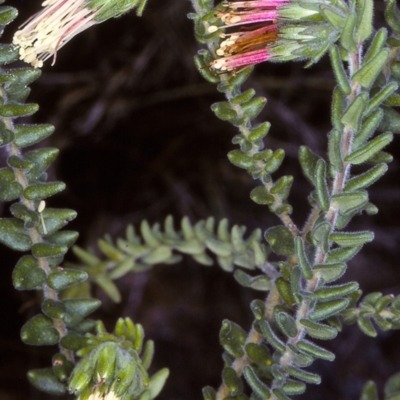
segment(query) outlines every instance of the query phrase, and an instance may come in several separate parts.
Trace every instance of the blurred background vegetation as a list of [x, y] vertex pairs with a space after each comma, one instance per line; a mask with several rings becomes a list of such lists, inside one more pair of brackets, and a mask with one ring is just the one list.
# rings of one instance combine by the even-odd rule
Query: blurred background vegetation
[[[142, 219], [161, 223], [167, 214], [172, 214], [177, 222], [186, 214], [193, 222], [214, 215], [217, 219], [228, 218], [231, 223], [247, 225], [249, 232], [258, 227], [264, 230], [280, 222], [265, 207], [252, 203], [248, 195], [255, 184], [249, 176], [229, 163], [225, 154], [235, 147], [230, 143], [236, 129], [217, 119], [209, 108], [213, 102], [222, 100], [222, 95], [200, 77], [191, 60], [199, 47], [193, 38], [191, 21], [185, 17], [191, 10], [189, 1], [173, 0], [158, 2], [150, 0], [143, 17], [138, 19], [134, 13], [95, 27], [75, 38], [57, 54], [57, 63], [52, 67], [48, 61], [41, 78], [32, 85], [31, 101], [40, 103], [40, 110], [29, 122], [54, 124], [57, 130], [44, 145], [60, 148], [60, 155], [50, 175], [67, 183], [67, 190], [49, 201], [48, 206], [72, 208], [78, 211], [78, 218], [68, 226], [80, 232], [79, 246], [95, 248], [97, 239], [108, 232], [113, 236], [122, 235], [127, 224], [138, 226]], [[156, 344], [154, 370], [168, 365], [172, 373], [159, 400], [201, 400], [201, 387], [208, 385], [219, 386], [222, 363], [218, 334], [222, 319], [228, 318], [248, 329], [252, 319], [249, 302], [264, 295], [240, 287], [229, 274], [216, 267], [203, 267], [186, 258], [177, 266], [158, 266], [151, 271], [124, 277], [117, 282], [124, 298], [120, 304], [114, 304], [100, 291], [93, 293], [103, 301], [103, 308], [94, 316], [104, 320], [111, 330], [118, 316], [128, 316], [144, 326], [148, 338], [154, 339]], [[307, 70], [300, 64], [267, 64], [258, 66], [247, 85], [268, 98], [268, 103], [258, 120], [269, 120], [273, 126], [266, 142], [269, 149], [284, 148], [287, 156], [279, 173], [295, 175], [295, 182], [289, 199], [294, 208], [293, 218], [301, 226], [308, 215], [307, 196], [311, 188], [302, 176], [297, 160], [298, 147], [304, 143], [320, 154], [326, 153], [326, 134], [330, 129], [330, 100], [334, 83], [328, 61], [325, 57], [321, 63]], [[377, 237], [352, 262], [345, 280], [358, 280], [365, 293], [376, 291], [400, 294], [400, 226], [399, 148], [397, 137], [388, 150], [397, 157], [386, 176], [371, 188], [370, 198], [381, 210], [377, 216], [356, 217], [350, 229], [373, 229]], [[392, 374], [400, 370], [400, 332], [381, 332], [377, 339], [368, 338], [355, 327], [345, 327], [341, 335], [326, 346], [338, 355], [335, 363], [317, 362], [312, 367], [322, 373], [323, 385], [311, 388], [298, 399], [355, 400], [366, 380], [373, 379], [381, 384]], [[18, 256], [2, 246], [0, 329], [0, 400], [49, 400], [57, 397], [39, 393], [28, 384], [25, 374], [28, 369], [48, 366], [55, 349], [29, 347], [20, 342], [19, 331], [24, 322], [39, 311], [40, 302], [35, 292], [16, 292], [11, 285], [11, 273]], [[3, 41], [11, 41], [12, 31], [40, 8], [40, 0], [13, 0], [6, 3], [18, 7], [20, 15], [3, 36]], [[9, 215], [8, 204], [0, 206], [5, 217]], [[383, 2], [377, 2], [379, 20]], [[76, 261], [71, 253], [66, 260]]]

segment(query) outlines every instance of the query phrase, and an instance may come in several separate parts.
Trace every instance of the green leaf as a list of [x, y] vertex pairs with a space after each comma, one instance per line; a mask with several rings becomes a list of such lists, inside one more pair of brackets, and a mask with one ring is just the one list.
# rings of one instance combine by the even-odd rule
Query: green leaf
[[342, 151], [342, 136], [340, 131], [336, 129], [331, 131], [329, 136], [328, 147], [328, 151], [329, 159], [330, 163], [334, 170], [338, 172], [342, 172], [344, 168], [343, 158]]
[[275, 200], [273, 195], [269, 193], [265, 187], [264, 186], [260, 186], [258, 187], [253, 189], [250, 194], [250, 198], [256, 203], [262, 205], [271, 205], [273, 204]]
[[0, 242], [14, 250], [19, 251], [27, 251], [32, 247], [32, 242], [24, 226], [23, 222], [18, 220], [14, 218], [4, 218], [0, 220]]
[[364, 57], [364, 63], [369, 61], [386, 45], [387, 37], [387, 29], [385, 28], [380, 28], [376, 33]]
[[5, 202], [14, 200], [18, 198], [22, 193], [23, 189], [20, 183], [16, 181], [14, 172], [9, 168], [2, 168], [0, 171], [0, 200]]
[[287, 313], [282, 311], [283, 312], [279, 312], [275, 313], [275, 319], [280, 329], [287, 337], [291, 337], [292, 338], [296, 336], [297, 334], [297, 328], [295, 319]]
[[237, 269], [234, 273], [234, 277], [238, 283], [245, 287], [249, 287], [255, 290], [266, 291], [270, 290], [271, 286], [270, 278], [265, 275], [260, 275], [252, 277], [241, 270]]
[[341, 90], [345, 95], [349, 95], [351, 93], [351, 89], [347, 75], [344, 68], [339, 50], [337, 46], [332, 46], [330, 49], [330, 55], [331, 63], [338, 85]]
[[293, 305], [296, 301], [293, 295], [292, 290], [290, 283], [280, 276], [275, 282], [276, 288], [277, 286], [278, 291], [285, 303], [289, 305], [289, 306]]
[[337, 285], [327, 286], [318, 289], [314, 292], [318, 300], [326, 301], [339, 298], [349, 295], [359, 289], [358, 283], [352, 282], [346, 283]]
[[314, 338], [324, 340], [330, 340], [336, 337], [338, 332], [337, 329], [331, 326], [323, 324], [318, 322], [312, 321], [305, 319], [301, 319], [300, 322], [305, 328], [307, 332], [308, 335]]
[[388, 59], [390, 55], [390, 51], [387, 49], [383, 49], [374, 57], [370, 61], [366, 63], [352, 76], [352, 80], [358, 83], [365, 88], [369, 89], [375, 81], [377, 77], [382, 70]]
[[354, 33], [356, 21], [356, 15], [353, 13], [349, 13], [348, 15], [341, 34], [340, 40], [341, 46], [349, 52], [353, 53], [357, 52], [357, 49], [354, 37]]
[[333, 7], [330, 7], [324, 4], [323, 3], [320, 7], [320, 11], [323, 17], [336, 29], [340, 29], [344, 26], [345, 19], [342, 13], [339, 13], [337, 9]]
[[359, 400], [379, 400], [378, 394], [377, 393], [377, 389], [375, 383], [372, 381], [368, 381], [364, 386], [362, 390], [361, 395]]
[[224, 121], [229, 121], [233, 120], [237, 118], [237, 114], [235, 110], [232, 109], [230, 104], [228, 103], [230, 102], [222, 101], [224, 102], [220, 102], [212, 104], [211, 108], [214, 112], [218, 118]]
[[286, 227], [282, 226], [276, 226], [278, 227], [273, 227], [267, 230], [264, 235], [266, 240], [270, 245], [273, 251], [278, 254], [283, 255], [292, 255], [295, 251], [294, 243], [294, 239], [292, 234]]
[[377, 333], [370, 319], [370, 318], [361, 316], [357, 319], [357, 323], [361, 331], [365, 333], [368, 336], [372, 337], [376, 337], [377, 335]]
[[232, 396], [237, 396], [237, 395], [242, 393], [243, 391], [243, 384], [241, 380], [234, 369], [230, 367], [225, 367], [222, 372], [222, 379], [224, 383], [229, 390], [229, 391]]
[[358, 131], [362, 117], [368, 101], [368, 95], [365, 93], [360, 93], [349, 106], [341, 118], [341, 122], [356, 131]]
[[385, 13], [385, 17], [386, 21], [390, 27], [396, 34], [400, 34], [400, 14], [399, 10], [396, 5], [396, 0], [387, 0], [386, 3]]
[[313, 321], [317, 321], [326, 319], [338, 313], [343, 310], [347, 307], [349, 303], [349, 299], [340, 299], [336, 300], [318, 303], [314, 310], [309, 314], [309, 318]]
[[165, 368], [163, 368], [153, 375], [151, 377], [149, 382], [148, 389], [150, 393], [150, 399], [153, 399], [158, 396], [161, 391], [163, 388], [169, 375], [169, 369]]
[[[37, 104], [28, 104], [12, 103], [8, 103], [1, 106], [0, 107], [0, 116], [2, 117], [9, 118], [24, 117], [29, 116], [33, 114], [38, 111], [39, 107]], [[0, 60], [1, 58], [1, 46], [0, 48]]]
[[328, 255], [327, 258], [326, 262], [329, 263], [339, 263], [346, 262], [353, 258], [361, 249], [363, 245], [355, 245], [357, 246], [347, 247], [341, 247], [331, 250]]
[[257, 97], [255, 98], [250, 100], [246, 102], [241, 104], [241, 108], [244, 115], [251, 120], [257, 117], [264, 107], [267, 101], [267, 99], [263, 97]]
[[367, 161], [376, 155], [393, 140], [393, 135], [390, 133], [379, 135], [379, 136], [372, 140], [362, 147], [357, 150], [346, 157], [346, 161], [356, 165], [363, 163]]
[[346, 269], [346, 264], [342, 263], [333, 263], [331, 264], [315, 265], [314, 268], [314, 272], [322, 277], [324, 281], [328, 283], [334, 281], [338, 279], [345, 273]]
[[356, 42], [360, 44], [370, 36], [373, 30], [373, 15], [374, 7], [373, 0], [359, 0], [358, 3], [360, 9], [358, 15], [357, 14], [358, 20], [357, 25], [355, 33], [355, 38]]
[[59, 150], [55, 148], [43, 148], [31, 151], [24, 154], [24, 158], [29, 161], [34, 163], [34, 165], [27, 174], [27, 178], [32, 181], [38, 179], [47, 169], [56, 158], [59, 154]]
[[50, 125], [25, 125], [21, 124], [15, 126], [15, 145], [21, 148], [29, 146], [39, 142], [44, 139], [50, 135], [54, 132], [54, 126]]
[[18, 11], [16, 8], [7, 6], [2, 6], [2, 8], [0, 10], [0, 25], [7, 25], [13, 21], [18, 15]]
[[305, 340], [300, 340], [297, 344], [298, 349], [316, 358], [325, 359], [323, 360], [333, 361], [335, 358], [335, 354], [309, 341]]
[[64, 182], [48, 182], [44, 183], [36, 183], [28, 185], [24, 190], [23, 194], [26, 199], [31, 200], [41, 200], [52, 196], [64, 190], [66, 186]]
[[326, 177], [326, 163], [322, 160], [318, 160], [315, 170], [315, 183], [317, 199], [319, 204], [323, 211], [328, 212], [330, 205], [330, 199], [329, 194]]
[[34, 257], [30, 256], [23, 256], [18, 262], [16, 266], [13, 271], [12, 278], [15, 289], [20, 290], [31, 290], [36, 289], [45, 282], [46, 278], [46, 274], [43, 270], [39, 268], [38, 261]]
[[314, 184], [315, 176], [315, 169], [317, 162], [320, 158], [309, 149], [308, 147], [304, 146], [300, 146], [299, 151], [299, 159], [300, 163], [304, 176], [308, 179], [311, 184]]
[[252, 367], [248, 365], [246, 365], [243, 369], [243, 373], [246, 380], [249, 385], [253, 391], [257, 396], [262, 399], [266, 399], [270, 398], [270, 390], [266, 384], [260, 379]]
[[293, 377], [303, 381], [310, 384], [320, 384], [321, 380], [320, 376], [316, 374], [306, 371], [302, 369], [290, 366], [289, 365], [286, 369], [287, 373], [288, 373]]
[[62, 301], [58, 301], [51, 299], [45, 299], [42, 303], [42, 312], [47, 316], [53, 319], [62, 319], [65, 315], [65, 307]]
[[247, 344], [246, 343], [245, 350], [249, 358], [259, 365], [266, 366], [270, 366], [272, 363], [272, 357], [269, 351], [266, 346], [260, 344], [252, 343], [251, 342]]
[[297, 258], [298, 263], [301, 271], [304, 277], [309, 280], [313, 277], [313, 273], [311, 265], [306, 256], [304, 246], [303, 239], [300, 237], [296, 237], [294, 240], [295, 246], [295, 250]]
[[385, 385], [384, 391], [385, 395], [385, 400], [398, 400], [398, 399], [400, 395], [400, 373], [396, 373], [389, 378]]
[[85, 271], [76, 270], [65, 268], [58, 267], [57, 269], [53, 269], [47, 279], [48, 286], [57, 291], [60, 291], [76, 284], [83, 282], [88, 279], [88, 275]]
[[250, 142], [255, 143], [260, 141], [267, 135], [271, 125], [269, 122], [265, 122], [258, 125], [257, 125], [250, 130], [250, 135], [249, 133], [248, 139]]
[[[364, 114], [368, 115], [377, 108], [383, 103], [385, 102], [386, 105], [395, 106], [400, 106], [399, 98], [400, 96], [397, 94], [393, 94], [398, 88], [398, 84], [395, 82], [391, 82], [386, 85], [377, 93], [371, 98], [366, 110]], [[393, 98], [395, 100], [393, 105], [391, 102]]]
[[8, 44], [6, 45], [0, 45], [0, 64], [6, 64], [14, 62], [18, 60], [19, 58], [19, 47], [14, 45]]
[[344, 191], [353, 191], [367, 188], [374, 183], [379, 179], [387, 172], [388, 168], [387, 164], [378, 164], [369, 170], [363, 173], [348, 180], [345, 186]]
[[244, 346], [246, 338], [246, 332], [238, 325], [228, 320], [223, 320], [221, 328], [219, 335], [220, 342], [224, 349], [230, 354], [234, 357], [239, 358], [244, 355]]
[[340, 246], [348, 247], [349, 246], [356, 246], [364, 244], [373, 240], [374, 238], [374, 233], [367, 231], [359, 231], [361, 232], [347, 233], [349, 232], [333, 233], [331, 236], [331, 240], [338, 244]]
[[53, 321], [49, 318], [41, 314], [39, 314], [32, 318], [27, 322], [24, 325], [21, 330], [21, 337], [22, 341], [26, 344], [37, 346], [48, 345], [53, 345], [59, 342], [60, 337], [58, 332], [53, 325]]
[[84, 299], [69, 299], [63, 300], [66, 309], [66, 313], [63, 319], [67, 326], [73, 326], [78, 323], [88, 315], [96, 310], [101, 305], [101, 301], [97, 299], [90, 298]]
[[50, 257], [55, 257], [64, 255], [68, 250], [67, 246], [52, 245], [41, 242], [42, 243], [37, 243], [32, 246], [32, 253], [35, 257], [40, 258], [45, 257], [43, 258]]
[[351, 192], [343, 193], [336, 195], [332, 196], [332, 201], [334, 205], [338, 208], [340, 213], [343, 214], [352, 213], [362, 208], [368, 201], [368, 193], [364, 191], [359, 191], [357, 192]]
[[[65, 209], [45, 208], [45, 210], [41, 213], [43, 218], [44, 224], [46, 228], [47, 234], [52, 234], [56, 232], [65, 226], [71, 221], [76, 218], [77, 214], [76, 211], [69, 209]], [[42, 225], [39, 225], [38, 228], [39, 232], [43, 235], [44, 233]]]
[[267, 340], [269, 344], [277, 350], [281, 352], [284, 352], [286, 348], [285, 344], [279, 339], [273, 330], [268, 322], [264, 320], [261, 320], [257, 322], [257, 323], [263, 335]]
[[42, 369], [34, 369], [29, 371], [27, 375], [30, 383], [38, 389], [44, 392], [51, 394], [60, 396], [66, 393], [66, 388], [64, 384], [59, 381], [52, 368], [46, 368]]
[[281, 200], [285, 201], [289, 195], [291, 187], [293, 183], [293, 176], [283, 176], [276, 181], [273, 186], [270, 190], [270, 193], [274, 195], [278, 195]]
[[284, 159], [285, 153], [283, 149], [279, 149], [274, 152], [274, 154], [270, 158], [265, 164], [264, 169], [268, 174], [272, 174], [274, 172], [279, 168], [282, 163]]

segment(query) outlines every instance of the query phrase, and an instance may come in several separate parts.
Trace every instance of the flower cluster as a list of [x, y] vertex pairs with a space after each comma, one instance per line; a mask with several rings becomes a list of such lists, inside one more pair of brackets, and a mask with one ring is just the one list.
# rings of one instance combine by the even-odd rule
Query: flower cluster
[[[290, 40], [306, 40], [315, 39], [314, 36], [301, 35], [306, 26], [286, 28], [293, 21], [298, 21], [305, 17], [309, 17], [317, 14], [318, 10], [303, 8], [298, 2], [291, 0], [249, 0], [247, 1], [237, 1], [222, 3], [219, 10], [216, 14], [219, 24], [208, 26], [208, 32], [213, 33], [222, 29], [225, 31], [219, 35], [222, 39], [220, 46], [216, 51], [217, 58], [211, 64], [211, 68], [222, 72], [229, 71], [234, 71], [240, 68], [266, 61], [271, 59], [296, 58], [291, 56], [292, 52], [296, 48]], [[279, 47], [279, 53], [273, 50]], [[292, 36], [296, 34], [296, 39]]]
[[15, 45], [19, 46], [20, 58], [26, 62], [37, 68], [42, 67], [44, 61], [53, 56], [53, 65], [56, 59], [56, 55], [57, 51], [76, 35], [94, 25], [102, 22], [110, 18], [114, 18], [119, 16], [133, 8], [138, 6], [138, 15], [142, 12], [146, 0], [47, 0], [42, 3], [43, 10], [39, 12], [24, 23], [14, 36], [13, 41]]

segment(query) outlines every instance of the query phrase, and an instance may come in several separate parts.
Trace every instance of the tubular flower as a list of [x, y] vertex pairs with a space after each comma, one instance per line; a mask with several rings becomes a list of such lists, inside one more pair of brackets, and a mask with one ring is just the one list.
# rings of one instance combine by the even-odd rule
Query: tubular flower
[[138, 14], [141, 13], [144, 7], [145, 0], [45, 0], [42, 4], [43, 10], [36, 14], [23, 24], [15, 34], [12, 42], [19, 47], [20, 58], [26, 62], [37, 68], [42, 67], [44, 61], [53, 56], [53, 65], [56, 59], [56, 55], [57, 51], [76, 35], [94, 25], [113, 17], [117, 17], [136, 6], [138, 6]]
[[[211, 63], [211, 68], [221, 71], [234, 71], [239, 68], [252, 65], [272, 59], [290, 57], [289, 48], [292, 52], [296, 47], [293, 42], [289, 44], [286, 40], [284, 49], [288, 48], [287, 54], [282, 54], [282, 38], [287, 39], [288, 34], [282, 35], [282, 29], [287, 30], [288, 23], [312, 16], [319, 11], [303, 8], [293, 0], [250, 0], [244, 1], [223, 2], [216, 14], [216, 18], [220, 21], [220, 25], [210, 25], [207, 32], [212, 33], [223, 29], [229, 31], [220, 34], [222, 41], [216, 51], [218, 58]], [[297, 28], [298, 37], [303, 40], [313, 40], [314, 36], [301, 36], [301, 32], [305, 29], [305, 25]], [[279, 58], [274, 52], [274, 48], [279, 44]], [[294, 39], [293, 35], [289, 35], [289, 39]]]

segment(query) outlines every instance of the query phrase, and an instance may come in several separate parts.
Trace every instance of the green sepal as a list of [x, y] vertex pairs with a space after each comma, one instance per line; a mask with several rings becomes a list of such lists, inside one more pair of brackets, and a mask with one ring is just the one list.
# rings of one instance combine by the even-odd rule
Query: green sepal
[[243, 391], [243, 384], [241, 380], [234, 369], [230, 367], [225, 367], [222, 372], [222, 379], [224, 383], [229, 390], [229, 391], [232, 396], [237, 396], [237, 395], [242, 393]]
[[59, 291], [80, 283], [88, 279], [88, 274], [84, 271], [65, 268], [60, 268], [52, 270], [50, 274], [47, 278], [47, 283], [53, 290]]
[[341, 29], [343, 26], [344, 22], [344, 18], [343, 14], [339, 12], [336, 8], [327, 6], [328, 5], [321, 5], [320, 7], [320, 11], [325, 20], [331, 24], [335, 29]]
[[357, 43], [360, 44], [370, 36], [373, 30], [373, 15], [374, 7], [373, 0], [359, 0], [358, 3], [359, 9], [358, 16], [358, 20], [355, 32], [354, 37]]
[[269, 323], [265, 320], [264, 320], [257, 321], [257, 325], [260, 329], [263, 335], [267, 340], [269, 344], [277, 350], [281, 352], [284, 352], [286, 348], [285, 344], [279, 339], [271, 327]]
[[163, 388], [169, 375], [169, 369], [167, 368], [163, 368], [153, 375], [151, 377], [148, 386], [147, 390], [149, 391], [150, 395], [150, 400], [151, 400], [158, 396], [161, 391]]
[[315, 265], [314, 268], [314, 273], [319, 274], [323, 279], [326, 283], [332, 282], [340, 278], [345, 273], [346, 269], [346, 264], [342, 263], [330, 263], [332, 264]]
[[359, 286], [357, 282], [350, 282], [346, 283], [332, 286], [326, 286], [316, 290], [314, 293], [318, 300], [326, 301], [343, 297], [347, 296], [354, 292], [358, 290]]
[[314, 338], [324, 340], [330, 340], [336, 337], [338, 332], [337, 329], [331, 326], [317, 322], [308, 320], [307, 319], [303, 319], [299, 321], [305, 328], [307, 332], [308, 335]]
[[400, 97], [397, 93], [393, 94], [398, 88], [397, 82], [391, 82], [386, 85], [377, 93], [371, 98], [364, 114], [368, 115], [377, 108], [383, 103], [385, 102], [385, 105], [394, 106], [400, 106]]
[[7, 6], [2, 6], [2, 8], [0, 10], [0, 25], [7, 25], [13, 21], [18, 15], [18, 11], [16, 8]]
[[4, 45], [0, 45], [0, 64], [8, 64], [17, 61], [19, 58], [19, 47], [11, 44], [5, 44], [7, 45], [2, 44]]
[[31, 370], [26, 374], [31, 384], [41, 391], [54, 395], [62, 395], [66, 393], [66, 388], [64, 384], [58, 379], [52, 368], [45, 368], [41, 369], [35, 369]]
[[280, 255], [292, 255], [295, 250], [294, 243], [294, 239], [292, 234], [286, 227], [282, 226], [273, 227], [268, 229], [264, 234], [266, 240], [269, 244], [274, 252]]
[[32, 253], [35, 257], [40, 258], [45, 257], [43, 258], [50, 257], [55, 257], [64, 255], [68, 250], [67, 246], [51, 245], [46, 243], [40, 242], [42, 243], [37, 243], [32, 246]]
[[262, 205], [271, 205], [273, 204], [275, 200], [273, 195], [269, 193], [265, 187], [264, 186], [260, 186], [253, 189], [250, 194], [250, 198], [256, 203]]
[[[37, 104], [28, 104], [12, 103], [8, 103], [0, 106], [0, 116], [2, 117], [9, 118], [26, 117], [31, 115], [38, 111], [39, 107]], [[1, 58], [1, 51], [2, 51], [0, 46], [0, 60]]]
[[285, 303], [291, 306], [296, 303], [296, 300], [292, 292], [290, 283], [282, 277], [279, 277], [275, 282], [278, 291]]
[[330, 202], [329, 192], [328, 190], [326, 172], [326, 164], [324, 160], [321, 159], [317, 161], [315, 169], [315, 179], [314, 177], [315, 183], [316, 193], [318, 202], [323, 211], [327, 212], [329, 210]]
[[274, 153], [266, 163], [265, 162], [264, 169], [266, 173], [271, 174], [274, 172], [279, 168], [283, 161], [285, 156], [285, 152], [283, 149], [279, 149], [274, 152]]
[[322, 378], [318, 375], [292, 366], [288, 366], [287, 368], [286, 366], [286, 372], [290, 374], [293, 377], [303, 381], [310, 384], [320, 384]]
[[298, 349], [316, 358], [325, 359], [323, 360], [333, 361], [335, 358], [335, 354], [309, 341], [305, 340], [300, 340], [297, 344]]
[[80, 321], [100, 307], [101, 301], [97, 299], [89, 298], [82, 299], [69, 299], [63, 300], [64, 306], [65, 304], [66, 312], [64, 318], [63, 318], [67, 326], [73, 326], [80, 322]]
[[384, 134], [380, 135], [369, 142], [362, 147], [355, 151], [344, 159], [348, 162], [357, 165], [365, 162], [375, 156], [385, 147], [393, 140], [393, 134], [389, 133]]
[[380, 28], [376, 33], [364, 57], [363, 62], [365, 63], [369, 61], [386, 45], [387, 37], [387, 29], [385, 28]]
[[396, 5], [396, 0], [387, 0], [386, 3], [385, 13], [385, 17], [386, 21], [390, 27], [396, 34], [400, 34], [400, 14], [399, 10]]
[[349, 95], [351, 92], [351, 87], [341, 59], [341, 55], [337, 46], [332, 46], [330, 49], [330, 55], [331, 63], [336, 80], [340, 89], [345, 95]]
[[340, 131], [334, 128], [329, 135], [328, 146], [328, 154], [330, 163], [333, 169], [338, 172], [342, 172], [344, 168], [343, 158], [342, 151], [342, 136]]
[[297, 381], [289, 379], [288, 379], [282, 387], [282, 389], [284, 393], [291, 396], [303, 394], [304, 393], [306, 389], [306, 385], [302, 382]]
[[345, 186], [344, 191], [352, 191], [359, 190], [367, 188], [374, 183], [379, 179], [387, 172], [388, 168], [387, 164], [378, 164], [365, 172], [348, 180]]
[[44, 314], [39, 314], [32, 318], [24, 324], [21, 330], [21, 337], [22, 341], [26, 344], [37, 346], [48, 345], [53, 345], [59, 342], [60, 337], [58, 332], [53, 325], [53, 321], [49, 318], [43, 315]]
[[30, 237], [26, 232], [23, 222], [14, 218], [4, 218], [0, 220], [0, 242], [14, 250], [19, 251], [27, 251], [31, 248], [32, 244]]
[[303, 239], [300, 237], [296, 237], [294, 238], [296, 257], [297, 255], [297, 260], [301, 271], [304, 277], [309, 280], [313, 277], [313, 274], [312, 267], [306, 256], [304, 246]]
[[241, 270], [237, 269], [234, 273], [234, 277], [238, 283], [245, 287], [249, 287], [255, 290], [266, 291], [270, 290], [271, 286], [270, 278], [265, 275], [260, 275], [252, 277]]
[[253, 143], [256, 143], [260, 141], [267, 135], [271, 125], [269, 122], [265, 122], [258, 125], [257, 125], [250, 130], [250, 134], [248, 136], [248, 140]]
[[77, 364], [71, 374], [68, 387], [68, 390], [72, 393], [77, 395], [83, 392], [89, 385], [92, 379], [94, 372], [94, 366], [92, 360], [90, 356], [86, 357], [83, 357]]
[[14, 200], [18, 198], [22, 193], [23, 189], [20, 183], [16, 181], [15, 175], [13, 171], [9, 168], [2, 168], [0, 171], [0, 200], [6, 202]]
[[41, 200], [52, 196], [64, 190], [66, 186], [64, 182], [47, 182], [43, 183], [37, 183], [31, 184], [26, 187], [23, 192], [24, 197], [29, 200]]
[[247, 345], [246, 343], [245, 349], [247, 356], [257, 364], [263, 366], [268, 366], [272, 365], [273, 361], [271, 355], [271, 354], [267, 347], [261, 344], [252, 343], [248, 343]]
[[376, 385], [373, 381], [368, 381], [363, 387], [359, 400], [379, 400]]
[[18, 262], [13, 271], [12, 276], [13, 284], [16, 290], [31, 290], [36, 289], [44, 283], [46, 279], [46, 274], [43, 270], [39, 268], [37, 260], [33, 256], [26, 255], [21, 258]]
[[341, 34], [340, 39], [341, 46], [349, 52], [353, 53], [357, 52], [357, 47], [354, 38], [354, 33], [356, 21], [356, 15], [353, 13], [349, 13], [348, 15]]
[[374, 327], [370, 319], [371, 318], [360, 316], [357, 320], [358, 328], [359, 326], [360, 330], [368, 336], [372, 337], [376, 337], [377, 335], [376, 329]]
[[300, 146], [299, 151], [299, 160], [304, 176], [308, 179], [311, 184], [314, 184], [315, 178], [315, 169], [317, 162], [320, 158], [315, 154], [306, 146]]
[[31, 151], [24, 154], [24, 158], [29, 161], [34, 163], [34, 166], [29, 171], [26, 175], [29, 180], [32, 181], [38, 179], [47, 169], [54, 160], [55, 160], [59, 153], [59, 150], [55, 148], [43, 148]]
[[41, 141], [50, 135], [54, 132], [54, 126], [50, 125], [40, 124], [42, 125], [26, 125], [22, 124], [15, 126], [15, 145], [21, 148], [25, 147], [30, 146]]
[[341, 118], [341, 122], [356, 131], [358, 131], [362, 117], [368, 101], [368, 94], [364, 93], [360, 93], [354, 100], [346, 110]]
[[244, 355], [244, 346], [246, 338], [246, 332], [238, 325], [233, 322], [225, 319], [222, 323], [221, 329], [219, 335], [220, 342], [224, 349], [226, 351], [234, 357], [239, 358]]
[[243, 369], [243, 374], [247, 382], [253, 391], [259, 398], [264, 399], [269, 399], [271, 394], [270, 391], [269, 387], [260, 379], [254, 370], [250, 365], [246, 365]]
[[58, 301], [51, 299], [45, 299], [42, 303], [41, 308], [43, 313], [47, 316], [53, 319], [61, 319], [64, 317], [66, 309], [62, 301]]
[[342, 311], [347, 307], [349, 303], [349, 299], [339, 299], [337, 300], [322, 302], [318, 303], [314, 310], [309, 314], [309, 318], [313, 321], [317, 321], [326, 319]]
[[[73, 210], [69, 209], [65, 209], [45, 208], [43, 212], [41, 213], [43, 218], [44, 224], [46, 228], [47, 234], [50, 235], [56, 232], [60, 229], [66, 225], [71, 221], [76, 218], [77, 212]], [[39, 232], [43, 235], [44, 233], [41, 223], [38, 227]]]
[[374, 57], [369, 61], [364, 64], [352, 77], [353, 81], [358, 83], [365, 88], [369, 89], [375, 81], [381, 71], [389, 58], [391, 52], [387, 49], [383, 49]]
[[297, 328], [295, 319], [287, 313], [283, 311], [279, 311], [274, 313], [275, 319], [276, 322], [282, 332], [283, 333], [288, 337], [292, 338], [296, 336], [297, 334]]
[[336, 249], [331, 250], [328, 254], [326, 262], [329, 263], [339, 263], [346, 262], [353, 258], [361, 249], [363, 245], [355, 245], [357, 246], [344, 247], [340, 247]]
[[375, 238], [373, 232], [367, 231], [362, 231], [353, 233], [347, 232], [339, 232], [331, 234], [331, 240], [340, 246], [347, 247], [351, 247], [361, 245], [371, 241]]
[[360, 209], [367, 204], [368, 200], [368, 193], [365, 191], [358, 191], [356, 192], [348, 192], [339, 194], [332, 196], [332, 201], [334, 205], [338, 208], [341, 214], [345, 214], [352, 213]]
[[116, 366], [115, 364], [117, 356], [118, 346], [116, 343], [110, 342], [105, 342], [96, 347], [96, 350], [92, 353], [93, 361], [95, 364], [95, 376], [98, 381], [110, 381], [113, 377]]

